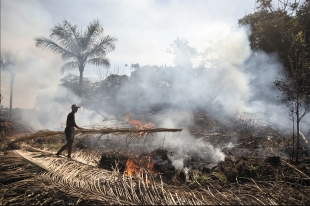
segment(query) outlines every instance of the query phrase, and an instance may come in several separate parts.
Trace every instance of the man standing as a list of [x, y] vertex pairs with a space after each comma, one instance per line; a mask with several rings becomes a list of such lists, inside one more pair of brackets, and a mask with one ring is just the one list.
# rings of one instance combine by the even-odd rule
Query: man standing
[[72, 111], [68, 114], [66, 124], [65, 133], [67, 142], [56, 154], [58, 157], [67, 147], [68, 149], [68, 158], [71, 158], [71, 153], [74, 140], [74, 131], [75, 131], [74, 127], [78, 128], [79, 129], [83, 129], [76, 125], [75, 120], [75, 116], [74, 116], [76, 112], [77, 112], [79, 107], [75, 104], [74, 103], [71, 107]]

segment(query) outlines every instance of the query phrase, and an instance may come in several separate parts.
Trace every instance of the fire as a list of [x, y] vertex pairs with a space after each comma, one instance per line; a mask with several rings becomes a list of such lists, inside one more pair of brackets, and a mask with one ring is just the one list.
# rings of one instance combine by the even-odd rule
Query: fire
[[136, 128], [134, 129], [147, 129], [152, 128], [153, 125], [149, 122], [149, 123], [143, 125], [139, 120], [134, 120], [130, 119], [129, 115], [128, 114], [125, 116], [125, 120], [126, 122], [134, 127]]
[[134, 174], [138, 171], [139, 167], [132, 161], [134, 160], [128, 159], [126, 163], [125, 175], [126, 174], [128, 176], [133, 176], [133, 174]]
[[[138, 165], [134, 163], [135, 162], [131, 159], [128, 159], [126, 163], [125, 174], [126, 176], [130, 176], [137, 175], [141, 177], [142, 171], [144, 169], [151, 173], [154, 173], [153, 169], [154, 165], [153, 161], [151, 160], [150, 156], [139, 158], [136, 155], [136, 159], [138, 160]], [[148, 184], [149, 182], [150, 184], [150, 180], [146, 180]]]

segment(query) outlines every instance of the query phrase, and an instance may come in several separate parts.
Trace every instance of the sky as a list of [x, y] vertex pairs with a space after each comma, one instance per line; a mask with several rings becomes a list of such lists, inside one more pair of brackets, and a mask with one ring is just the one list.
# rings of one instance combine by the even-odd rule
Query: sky
[[[48, 51], [35, 47], [34, 38], [40, 36], [49, 37], [51, 28], [65, 19], [83, 29], [94, 19], [99, 19], [104, 29], [104, 34], [113, 36], [117, 38], [116, 49], [107, 55], [111, 64], [110, 70], [122, 74], [130, 75], [130, 71], [124, 64], [139, 63], [140, 66], [149, 65], [162, 65], [173, 66], [173, 56], [166, 51], [177, 37], [188, 40], [189, 45], [201, 52], [216, 38], [227, 35], [233, 28], [237, 27], [238, 19], [254, 11], [255, 0], [223, 0], [219, 1], [207, 0], [134, 0], [128, 1], [120, 0], [1, 0], [1, 51], [8, 50], [18, 53], [21, 59], [30, 59], [32, 63], [27, 70], [15, 76], [13, 108], [33, 108], [36, 97], [43, 85], [48, 87], [55, 91], [60, 79], [64, 77], [60, 72], [60, 68], [64, 63], [59, 56]], [[9, 85], [10, 77], [7, 73], [1, 72], [1, 83], [2, 105], [7, 108], [9, 104]], [[97, 68], [90, 66], [86, 66], [84, 76], [97, 79]], [[200, 60], [198, 59], [192, 63], [196, 66]], [[77, 70], [74, 74], [78, 74]]]

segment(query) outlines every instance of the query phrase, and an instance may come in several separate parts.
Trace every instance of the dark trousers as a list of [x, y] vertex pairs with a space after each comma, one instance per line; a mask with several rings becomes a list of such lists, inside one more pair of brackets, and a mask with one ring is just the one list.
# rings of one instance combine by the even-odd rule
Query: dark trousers
[[66, 127], [65, 130], [66, 139], [67, 143], [61, 147], [61, 149], [55, 154], [59, 155], [66, 149], [68, 148], [68, 157], [71, 157], [72, 148], [74, 140], [74, 127], [70, 128], [71, 127]]

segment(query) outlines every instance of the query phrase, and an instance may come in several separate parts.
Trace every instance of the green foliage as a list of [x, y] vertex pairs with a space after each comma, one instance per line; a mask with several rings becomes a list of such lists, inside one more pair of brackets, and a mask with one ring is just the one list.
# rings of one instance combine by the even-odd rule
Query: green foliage
[[[309, 3], [305, 2], [304, 4], [300, 5], [293, 4], [292, 7], [285, 7], [276, 9], [272, 9], [270, 1], [259, 0], [258, 11], [252, 14], [247, 15], [239, 20], [239, 25], [249, 25], [251, 28], [250, 41], [252, 49], [271, 53], [276, 52], [283, 61], [285, 69], [288, 73], [289, 77], [293, 77], [293, 71], [297, 69], [297, 67], [303, 67], [309, 69], [309, 48], [310, 50], [309, 37], [310, 27], [309, 23], [310, 15], [306, 11], [310, 9]], [[294, 9], [294, 13], [291, 13], [292, 9]]]
[[[299, 140], [299, 123], [304, 116], [310, 111], [310, 41], [310, 2], [299, 3], [282, 2], [282, 7], [278, 6], [277, 10], [273, 8], [271, 0], [257, 0], [258, 5], [257, 7], [258, 11], [252, 14], [247, 15], [238, 21], [240, 25], [250, 25], [251, 29], [250, 41], [252, 49], [259, 50], [269, 53], [277, 52], [282, 61], [284, 66], [283, 71], [283, 77], [276, 79], [274, 83], [282, 93], [284, 97], [282, 99], [283, 103], [287, 106], [289, 114], [294, 123], [296, 119], [297, 127], [297, 154], [298, 154]], [[298, 155], [296, 157], [296, 161], [298, 161]]]
[[203, 186], [211, 180], [211, 178], [207, 175], [205, 174], [191, 173], [190, 176], [189, 184], [190, 188], [197, 188]]
[[223, 184], [227, 184], [227, 182], [228, 182], [226, 177], [224, 173], [220, 172], [213, 172], [211, 175], [211, 177], [212, 179], [219, 180], [220, 183]]

